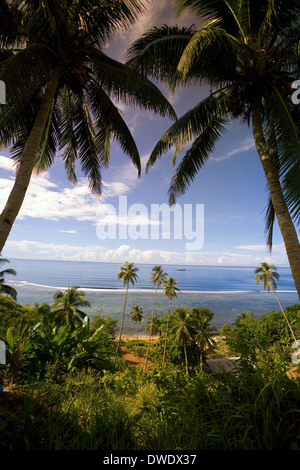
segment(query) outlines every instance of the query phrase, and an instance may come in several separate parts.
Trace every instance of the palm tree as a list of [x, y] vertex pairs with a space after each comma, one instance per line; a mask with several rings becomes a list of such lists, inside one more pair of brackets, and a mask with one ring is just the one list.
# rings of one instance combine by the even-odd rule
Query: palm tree
[[60, 291], [54, 294], [53, 298], [52, 311], [51, 315], [54, 319], [55, 324], [58, 326], [62, 326], [66, 324], [70, 324], [72, 332], [76, 327], [76, 323], [83, 324], [83, 321], [86, 315], [81, 309], [81, 307], [90, 307], [91, 305], [89, 301], [85, 300], [85, 292], [78, 290], [78, 286], [69, 286], [67, 283], [67, 288], [64, 292]]
[[138, 323], [142, 321], [143, 317], [143, 312], [142, 308], [138, 305], [135, 305], [132, 309], [131, 314], [130, 312], [131, 318], [131, 320], [135, 322], [136, 324], [136, 331], [137, 341], [138, 339]]
[[[8, 274], [12, 275], [16, 275], [16, 271], [13, 269], [7, 269], [0, 271], [0, 292], [1, 294], [5, 294], [9, 296], [14, 300], [18, 299], [17, 298], [17, 291], [12, 287], [8, 285], [4, 284], [5, 280], [4, 277]], [[5, 258], [0, 257], [0, 264], [7, 263], [9, 263], [9, 260]]]
[[123, 330], [124, 321], [126, 305], [129, 286], [129, 282], [130, 283], [134, 286], [134, 284], [138, 278], [137, 272], [139, 271], [139, 267], [134, 267], [134, 263], [129, 263], [131, 262], [126, 261], [124, 265], [124, 266], [121, 267], [120, 271], [117, 276], [118, 280], [122, 279], [124, 287], [126, 284], [126, 289], [124, 302], [123, 311], [120, 330], [118, 343], [117, 344], [116, 353], [114, 363], [116, 363], [117, 356], [122, 336]]
[[166, 349], [168, 337], [169, 320], [170, 314], [171, 303], [173, 299], [173, 298], [177, 296], [177, 292], [181, 290], [178, 287], [178, 281], [175, 281], [173, 277], [169, 276], [168, 280], [165, 280], [164, 283], [163, 294], [169, 299], [169, 303], [167, 319], [166, 333], [165, 340], [163, 358], [163, 365], [165, 364], [166, 356]]
[[193, 308], [191, 312], [191, 318], [192, 320], [194, 333], [193, 338], [195, 342], [199, 349], [200, 357], [200, 370], [203, 371], [203, 363], [204, 351], [207, 349], [211, 349], [215, 346], [215, 341], [213, 340], [212, 335], [217, 329], [209, 324], [213, 316], [212, 312], [206, 309], [202, 308]]
[[282, 312], [288, 325], [292, 335], [295, 341], [297, 341], [295, 335], [286, 315], [277, 295], [275, 291], [277, 287], [276, 282], [279, 278], [279, 274], [276, 270], [276, 267], [272, 265], [268, 265], [265, 261], [260, 264], [260, 267], [255, 270], [256, 280], [257, 284], [262, 281], [264, 282], [264, 288], [269, 292], [271, 288], [276, 298]]
[[156, 285], [155, 293], [154, 296], [152, 312], [151, 321], [151, 326], [149, 336], [148, 344], [145, 363], [145, 370], [147, 369], [147, 365], [150, 346], [150, 344], [153, 332], [154, 312], [157, 293], [159, 287], [165, 280], [166, 273], [164, 271], [161, 266], [157, 265], [159, 266], [154, 266], [152, 269], [152, 274], [150, 279], [150, 283], [151, 282]]
[[187, 144], [191, 144], [181, 160], [171, 181], [169, 189], [170, 204], [174, 203], [177, 197], [184, 194], [198, 172], [203, 167], [232, 120], [238, 120], [251, 126], [258, 155], [267, 181], [270, 199], [266, 215], [267, 243], [271, 251], [272, 231], [275, 215], [284, 241], [296, 288], [300, 299], [300, 245], [294, 224], [300, 224], [300, 130], [300, 107], [293, 104], [290, 98], [294, 91], [291, 85], [298, 78], [299, 62], [300, 10], [298, 0], [286, 2], [279, 0], [239, 0], [178, 0], [179, 12], [189, 8], [202, 25], [198, 28], [154, 27], [131, 46], [127, 54], [128, 64], [149, 77], [154, 77], [170, 84], [174, 91], [178, 85], [187, 85], [191, 83], [208, 84], [211, 88], [210, 94], [177, 120], [164, 134], [154, 148], [148, 160], [147, 170], [166, 152], [175, 146], [172, 163], [175, 164], [178, 156]]
[[178, 346], [183, 347], [184, 351], [186, 367], [186, 372], [188, 375], [188, 363], [187, 352], [186, 348], [188, 344], [190, 344], [192, 340], [191, 327], [191, 322], [190, 313], [187, 308], [178, 308], [173, 312], [172, 325], [172, 331], [175, 335], [174, 341]]
[[69, 181], [75, 184], [77, 180], [75, 165], [79, 160], [84, 176], [88, 179], [91, 192], [96, 195], [101, 194], [102, 182], [101, 175], [103, 167], [108, 165], [110, 157], [110, 140], [114, 139], [119, 143], [124, 153], [129, 156], [140, 175], [141, 169], [139, 153], [134, 140], [117, 106], [118, 102], [136, 106], [175, 118], [175, 114], [170, 104], [155, 85], [125, 65], [107, 56], [104, 52], [105, 43], [122, 27], [128, 28], [137, 18], [142, 9], [140, 0], [122, 0], [115, 2], [92, 0], [85, 2], [74, 0], [62, 0], [50, 3], [39, 0], [29, 0], [22, 2], [16, 1], [10, 2], [17, 6], [17, 13], [20, 27], [18, 41], [15, 47], [7, 46], [5, 60], [0, 60], [0, 79], [7, 84], [7, 106], [0, 106], [0, 139], [2, 148], [11, 146], [12, 155], [18, 165], [14, 185], [0, 217], [0, 254], [22, 205], [33, 172], [42, 172], [51, 166], [57, 153], [61, 154]]

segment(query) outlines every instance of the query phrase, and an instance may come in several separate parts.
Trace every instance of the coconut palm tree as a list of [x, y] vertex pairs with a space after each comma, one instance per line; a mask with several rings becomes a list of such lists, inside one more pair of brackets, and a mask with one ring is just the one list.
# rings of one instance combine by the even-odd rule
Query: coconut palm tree
[[142, 321], [143, 317], [143, 312], [142, 308], [138, 305], [135, 305], [132, 309], [131, 313], [130, 314], [132, 322], [133, 320], [136, 324], [136, 331], [137, 341], [138, 339], [138, 323]]
[[0, 62], [0, 79], [6, 83], [7, 105], [0, 108], [0, 141], [2, 147], [10, 147], [17, 166], [15, 181], [7, 202], [0, 216], [0, 248], [1, 252], [21, 207], [33, 172], [45, 171], [53, 163], [55, 155], [59, 153], [64, 162], [68, 179], [72, 184], [77, 182], [75, 167], [77, 160], [93, 194], [101, 195], [102, 181], [102, 169], [108, 165], [110, 158], [110, 142], [113, 138], [119, 143], [124, 153], [130, 157], [140, 176], [141, 168], [139, 153], [132, 135], [121, 114], [118, 103], [136, 106], [175, 118], [175, 114], [171, 106], [156, 86], [125, 65], [107, 56], [104, 51], [106, 42], [122, 27], [127, 29], [136, 20], [142, 9], [140, 0], [121, 0], [113, 3], [106, 0], [84, 2], [75, 0], [63, 0], [47, 2], [39, 0], [27, 0], [23, 2], [12, 0], [11, 5], [16, 6], [20, 28], [17, 46], [6, 48], [7, 58]]
[[163, 135], [153, 150], [148, 160], [147, 171], [165, 152], [176, 146], [172, 161], [173, 165], [187, 144], [191, 144], [178, 165], [169, 188], [170, 204], [174, 203], [177, 197], [183, 194], [195, 178], [199, 170], [204, 167], [215, 146], [227, 129], [228, 124], [234, 119], [251, 126], [255, 144], [265, 176], [270, 196], [267, 213], [267, 229], [269, 248], [274, 218], [276, 216], [286, 249], [297, 291], [300, 299], [300, 246], [295, 226], [300, 220], [300, 107], [293, 104], [291, 97], [294, 91], [291, 85], [299, 76], [300, 9], [298, 0], [285, 1], [278, 0], [178, 0], [179, 12], [189, 9], [200, 23], [200, 28], [154, 27], [133, 44], [127, 54], [128, 64], [149, 77], [154, 77], [170, 84], [174, 91], [179, 84], [185, 86], [192, 83], [207, 84], [212, 88], [210, 94], [177, 120]]
[[70, 286], [67, 283], [67, 288], [64, 292], [60, 291], [54, 294], [53, 299], [51, 316], [53, 317], [54, 321], [57, 326], [62, 326], [66, 324], [70, 324], [72, 332], [76, 328], [76, 324], [83, 324], [83, 321], [86, 315], [81, 309], [83, 307], [90, 307], [91, 305], [89, 301], [85, 300], [85, 293], [76, 286]]
[[166, 273], [164, 271], [161, 266], [153, 266], [151, 275], [150, 282], [156, 285], [153, 303], [151, 320], [151, 324], [148, 343], [146, 356], [145, 365], [145, 370], [147, 369], [147, 365], [150, 346], [151, 341], [153, 333], [154, 312], [157, 293], [159, 287], [165, 280]]
[[[0, 294], [4, 294], [9, 296], [15, 300], [17, 299], [17, 290], [12, 287], [8, 285], [4, 284], [5, 280], [4, 278], [7, 274], [12, 275], [16, 275], [16, 271], [13, 269], [7, 269], [0, 271]], [[0, 257], [0, 264], [7, 263], [9, 263], [9, 260], [5, 258]]]
[[175, 281], [173, 277], [169, 276], [170, 277], [166, 280], [164, 282], [163, 294], [169, 299], [169, 303], [167, 319], [166, 333], [164, 346], [163, 361], [163, 365], [165, 365], [166, 357], [166, 349], [168, 337], [169, 320], [170, 316], [171, 303], [173, 299], [173, 298], [177, 296], [177, 292], [181, 291], [178, 287], [178, 281]]
[[193, 326], [193, 338], [196, 344], [199, 349], [200, 359], [200, 370], [203, 371], [203, 364], [204, 354], [205, 350], [209, 349], [213, 349], [215, 345], [215, 341], [212, 337], [213, 333], [216, 332], [216, 328], [208, 324], [214, 315], [208, 309], [200, 308], [193, 308], [191, 311], [191, 318]]
[[178, 346], [183, 347], [184, 351], [186, 368], [186, 372], [188, 375], [188, 364], [187, 351], [186, 349], [187, 345], [191, 343], [192, 339], [192, 334], [191, 329], [192, 325], [191, 322], [190, 311], [186, 308], [178, 308], [173, 312], [172, 323], [172, 333], [175, 333], [174, 341]]
[[134, 263], [126, 261], [124, 265], [121, 267], [120, 271], [117, 276], [118, 280], [122, 279], [123, 281], [123, 285], [126, 286], [125, 296], [123, 310], [120, 330], [118, 343], [117, 344], [116, 353], [114, 363], [116, 363], [117, 356], [122, 336], [124, 323], [126, 305], [129, 286], [130, 282], [134, 287], [134, 283], [137, 281], [138, 277], [137, 273], [140, 269], [138, 267], [134, 267]]
[[276, 269], [276, 267], [265, 262], [260, 263], [260, 267], [255, 270], [256, 282], [257, 284], [263, 280], [264, 285], [264, 289], [268, 291], [272, 290], [276, 298], [278, 303], [287, 323], [293, 337], [295, 341], [297, 341], [295, 335], [282, 306], [277, 295], [275, 291], [277, 288], [276, 280], [279, 280], [279, 275]]

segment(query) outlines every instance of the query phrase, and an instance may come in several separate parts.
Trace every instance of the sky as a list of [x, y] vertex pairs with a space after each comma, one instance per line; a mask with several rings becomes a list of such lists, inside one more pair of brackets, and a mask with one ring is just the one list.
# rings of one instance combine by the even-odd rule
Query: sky
[[[135, 108], [126, 108], [120, 103], [127, 123], [139, 149], [143, 169], [140, 179], [130, 160], [116, 143], [112, 143], [110, 167], [103, 170], [103, 195], [99, 198], [92, 197], [87, 182], [78, 169], [78, 182], [75, 187], [68, 182], [59, 154], [51, 168], [38, 177], [32, 177], [23, 205], [1, 255], [7, 258], [40, 259], [123, 263], [127, 260], [136, 263], [189, 265], [257, 266], [264, 261], [280, 266], [289, 266], [282, 238], [277, 223], [275, 224], [271, 257], [266, 249], [264, 215], [268, 200], [265, 177], [255, 148], [251, 129], [236, 122], [231, 124], [206, 165], [199, 173], [185, 195], [177, 199], [177, 211], [171, 216], [164, 205], [168, 204], [168, 191], [170, 180], [176, 170], [171, 166], [172, 151], [163, 155], [149, 172], [145, 174], [145, 165], [152, 150], [159, 139], [172, 123], [168, 118], [163, 118], [153, 113]], [[123, 31], [105, 45], [105, 53], [123, 62], [125, 52], [132, 42], [154, 25], [171, 24], [190, 26], [196, 20], [185, 12], [176, 19], [173, 0], [153, 0], [147, 11], [129, 31]], [[161, 88], [173, 106], [179, 117], [208, 94], [207, 86], [195, 86], [177, 89], [174, 95], [169, 90]], [[8, 149], [0, 151], [0, 211], [4, 206], [14, 181], [15, 172]], [[155, 209], [164, 207], [164, 216], [157, 219]]]

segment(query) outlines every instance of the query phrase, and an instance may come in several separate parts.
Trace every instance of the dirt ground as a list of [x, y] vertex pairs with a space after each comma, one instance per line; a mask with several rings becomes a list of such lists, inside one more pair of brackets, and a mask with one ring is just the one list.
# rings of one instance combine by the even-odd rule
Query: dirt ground
[[[122, 358], [133, 365], [141, 365], [143, 369], [145, 366], [146, 359], [137, 355], [133, 353], [128, 349], [124, 346], [120, 346], [120, 347], [119, 351]], [[136, 335], [123, 335], [122, 337], [122, 341], [124, 342], [129, 341], [136, 340]], [[138, 340], [145, 341], [149, 342], [149, 336], [147, 335], [142, 335], [138, 334]], [[157, 340], [158, 336], [153, 336], [151, 340], [152, 345]], [[148, 366], [151, 366], [152, 362], [148, 360]]]

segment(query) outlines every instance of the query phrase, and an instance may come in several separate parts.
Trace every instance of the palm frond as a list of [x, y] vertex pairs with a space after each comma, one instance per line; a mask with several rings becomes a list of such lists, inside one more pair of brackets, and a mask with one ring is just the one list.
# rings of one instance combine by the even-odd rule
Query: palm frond
[[122, 149], [131, 159], [138, 171], [139, 176], [141, 171], [141, 166], [139, 154], [137, 147], [132, 135], [119, 110], [100, 86], [96, 83], [91, 83], [86, 92], [86, 96], [92, 112], [95, 117], [96, 129], [96, 134], [97, 140], [102, 143], [103, 154], [102, 155], [102, 160], [105, 164], [108, 162], [109, 156], [110, 143], [109, 138], [113, 138], [118, 141]]
[[178, 0], [178, 14], [182, 13], [186, 9], [190, 10], [196, 17], [204, 18], [209, 20], [217, 18], [222, 18], [222, 25], [224, 25], [229, 33], [235, 35], [235, 36], [239, 34], [240, 26], [238, 22], [236, 17], [237, 13], [235, 5], [231, 6], [238, 2], [223, 0]]
[[61, 93], [60, 98], [61, 113], [60, 124], [60, 149], [63, 149], [62, 158], [64, 161], [65, 170], [67, 175], [67, 179], [73, 184], [77, 183], [76, 169], [75, 167], [77, 156], [77, 140], [74, 131], [74, 112], [75, 114], [74, 105], [74, 101], [72, 98], [72, 92], [69, 88], [64, 88]]
[[88, 178], [90, 190], [94, 195], [101, 194], [102, 188], [101, 163], [101, 155], [103, 149], [96, 136], [96, 130], [85, 100], [84, 95], [80, 96], [74, 96], [74, 134], [77, 144], [77, 151], [78, 159], [80, 162], [83, 173]]
[[265, 101], [265, 115], [264, 130], [266, 140], [270, 149], [276, 149], [278, 153], [279, 175], [286, 203], [293, 218], [299, 225], [300, 219], [300, 187], [299, 183], [300, 179], [300, 113], [297, 106], [293, 106], [284, 98], [276, 88], [274, 93], [270, 98]]
[[176, 119], [176, 114], [171, 105], [160, 90], [152, 82], [141, 75], [135, 70], [130, 69], [130, 67], [110, 58], [103, 53], [95, 49], [90, 51], [89, 57], [93, 62], [93, 67], [95, 74], [95, 79], [99, 85], [103, 87], [107, 93], [113, 96], [118, 100], [122, 102], [126, 105], [135, 106], [152, 111], [163, 116], [167, 116], [172, 119]]
[[169, 204], [171, 205], [175, 204], [177, 197], [184, 194], [186, 190], [193, 181], [198, 172], [205, 164], [214, 149], [216, 143], [226, 131], [227, 119], [217, 116], [209, 121], [210, 122], [197, 138], [193, 142], [190, 149], [185, 154], [177, 168], [176, 173], [172, 178], [168, 193], [169, 193]]
[[0, 279], [0, 292], [1, 294], [5, 294], [9, 296], [13, 299], [16, 300], [17, 298], [17, 291], [12, 287], [8, 285], [3, 284], [4, 279]]
[[0, 79], [4, 81], [6, 85], [7, 99], [7, 104], [10, 105], [16, 101], [23, 104], [24, 100], [30, 101], [36, 92], [37, 87], [43, 87], [47, 82], [51, 69], [51, 63], [53, 59], [53, 56], [50, 50], [46, 45], [40, 44], [33, 44], [13, 54], [7, 59], [1, 62], [0, 63]]
[[164, 25], [159, 28], [154, 27], [148, 31], [140, 38], [133, 43], [129, 48], [125, 56], [126, 63], [132, 68], [139, 71], [141, 74], [154, 79], [159, 79], [167, 83], [171, 83], [179, 61], [182, 54], [195, 32], [195, 26], [179, 28], [176, 26], [170, 26]]
[[150, 156], [146, 166], [146, 170], [147, 172], [161, 155], [175, 146], [175, 151], [173, 159], [174, 164], [176, 157], [190, 141], [198, 137], [215, 117], [226, 110], [226, 92], [222, 92], [217, 94], [211, 94], [182, 116], [168, 129], [155, 146]]
[[87, 2], [83, 0], [79, 0], [77, 3], [77, 15], [80, 16], [81, 26], [86, 32], [89, 38], [96, 44], [102, 44], [117, 33], [122, 28], [126, 30], [132, 26], [137, 20], [140, 14], [144, 12], [145, 8], [143, 4], [140, 0], [120, 0], [112, 2], [111, 0], [90, 0]]
[[273, 244], [273, 231], [275, 220], [276, 215], [272, 201], [271, 197], [269, 196], [268, 204], [267, 207], [265, 215], [265, 234], [267, 246], [270, 253], [271, 253]]
[[193, 36], [183, 52], [178, 65], [174, 80], [175, 84], [181, 83], [186, 84], [192, 81], [200, 83], [204, 80], [209, 83], [213, 84], [217, 82], [219, 86], [235, 79], [238, 60], [248, 61], [253, 53], [252, 49], [229, 34], [221, 26], [221, 18], [206, 21], [203, 25]]

